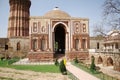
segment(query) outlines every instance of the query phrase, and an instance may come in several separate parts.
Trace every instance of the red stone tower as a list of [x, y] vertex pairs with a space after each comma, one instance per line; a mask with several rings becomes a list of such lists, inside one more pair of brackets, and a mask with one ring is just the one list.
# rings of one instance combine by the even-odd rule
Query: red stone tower
[[29, 36], [29, 19], [30, 13], [29, 9], [30, 11], [31, 1], [29, 0], [9, 0], [10, 8], [9, 22], [8, 29], [8, 38], [16, 37], [20, 37]]

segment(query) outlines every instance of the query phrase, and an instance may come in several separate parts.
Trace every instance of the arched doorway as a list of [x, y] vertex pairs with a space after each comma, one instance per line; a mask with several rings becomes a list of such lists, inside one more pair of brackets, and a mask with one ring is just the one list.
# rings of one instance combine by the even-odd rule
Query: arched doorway
[[99, 56], [98, 59], [98, 64], [102, 64], [103, 62], [103, 60], [101, 56]]
[[66, 31], [65, 30], [65, 26], [63, 24], [59, 24], [55, 26], [54, 32], [55, 40], [54, 45], [55, 53], [58, 54], [64, 54], [65, 52], [65, 35]]
[[113, 66], [113, 61], [111, 57], [108, 57], [107, 60], [107, 66]]

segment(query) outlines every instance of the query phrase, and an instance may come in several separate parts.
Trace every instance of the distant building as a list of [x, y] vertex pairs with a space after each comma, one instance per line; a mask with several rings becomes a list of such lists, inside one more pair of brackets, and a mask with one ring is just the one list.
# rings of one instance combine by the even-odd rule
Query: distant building
[[117, 71], [120, 71], [120, 31], [118, 30], [114, 30], [110, 31], [107, 35], [108, 36], [102, 37], [99, 36], [95, 37], [91, 37], [90, 40], [90, 45], [89, 56], [94, 56], [95, 58], [95, 62], [98, 64], [102, 64], [104, 66], [113, 66], [113, 69]]
[[104, 37], [101, 35], [97, 35], [99, 36], [91, 37], [90, 38], [90, 49], [102, 50], [103, 48]]
[[112, 31], [111, 31], [107, 34], [109, 35], [105, 37], [104, 44], [104, 50], [110, 52], [110, 51], [113, 52], [120, 52], [120, 31], [118, 30], [114, 30]]

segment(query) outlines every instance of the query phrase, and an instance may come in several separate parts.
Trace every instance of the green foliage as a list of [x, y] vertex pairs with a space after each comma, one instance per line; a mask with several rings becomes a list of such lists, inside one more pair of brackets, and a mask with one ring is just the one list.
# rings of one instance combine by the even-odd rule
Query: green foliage
[[9, 60], [8, 61], [8, 65], [10, 65], [20, 60], [18, 59], [20, 58], [15, 57]]
[[91, 72], [95, 73], [93, 72], [96, 71], [96, 67], [94, 62], [95, 60], [94, 56], [92, 56], [91, 59], [91, 63], [90, 68]]
[[54, 64], [57, 66], [59, 65], [58, 59], [56, 59]]
[[63, 75], [67, 75], [67, 72], [66, 67], [64, 63], [64, 61], [63, 59], [60, 63], [59, 67], [61, 72]]
[[0, 80], [14, 80], [14, 79], [6, 77], [0, 77]]
[[79, 63], [78, 58], [77, 60], [77, 56], [74, 60], [75, 63]]

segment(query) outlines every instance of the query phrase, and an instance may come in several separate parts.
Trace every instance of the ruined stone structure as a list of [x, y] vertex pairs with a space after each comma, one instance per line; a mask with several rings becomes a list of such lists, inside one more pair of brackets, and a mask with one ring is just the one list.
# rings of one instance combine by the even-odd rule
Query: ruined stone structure
[[102, 49], [98, 49], [96, 50], [95, 48], [94, 52], [90, 52], [90, 57], [93, 56], [95, 57], [95, 60], [96, 64], [103, 64], [103, 66], [113, 66], [114, 70], [120, 71], [120, 31], [118, 30], [112, 30], [114, 31], [110, 31], [106, 37], [105, 36], [104, 41], [102, 41], [103, 46]]
[[61, 10], [57, 7], [56, 6], [53, 10], [49, 11], [42, 16], [30, 16], [30, 12], [29, 12], [31, 4], [31, 1], [29, 0], [9, 0], [10, 8], [10, 12], [8, 30], [8, 35], [9, 43], [8, 43], [13, 49], [13, 53], [17, 54], [20, 53], [27, 52], [27, 57], [32, 61], [48, 60], [52, 60], [53, 58], [57, 58], [57, 56], [64, 55], [66, 58], [71, 59], [77, 57], [81, 59], [86, 59], [84, 58], [88, 57], [89, 41], [89, 19], [85, 18], [72, 17], [67, 13]]
[[102, 35], [99, 35], [95, 37], [90, 37], [90, 49], [93, 49], [98, 50], [96, 49], [101, 50], [102, 49], [104, 45], [103, 46], [104, 38]]

